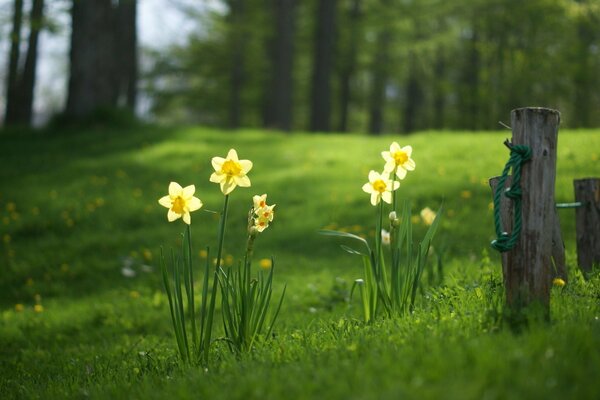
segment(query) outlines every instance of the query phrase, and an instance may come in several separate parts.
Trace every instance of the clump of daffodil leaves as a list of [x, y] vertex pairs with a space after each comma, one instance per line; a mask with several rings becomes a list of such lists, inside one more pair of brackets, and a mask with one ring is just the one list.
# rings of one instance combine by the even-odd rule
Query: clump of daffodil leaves
[[[408, 173], [416, 168], [416, 164], [412, 157], [412, 146], [401, 147], [397, 142], [393, 142], [389, 150], [381, 153], [385, 164], [381, 173], [371, 170], [368, 175], [368, 182], [363, 185], [362, 190], [370, 195], [370, 204], [377, 208], [375, 228], [375, 242], [373, 247], [362, 237], [345, 232], [326, 230], [321, 231], [321, 234], [351, 239], [359, 242], [364, 248], [356, 249], [342, 245], [344, 250], [362, 257], [364, 270], [362, 278], [356, 279], [351, 293], [358, 287], [360, 292], [363, 317], [368, 324], [381, 315], [388, 317], [405, 314], [413, 309], [419, 284], [433, 238], [437, 229], [442, 209], [431, 215], [435, 215], [422, 241], [415, 246], [413, 240], [410, 203], [404, 200], [400, 217], [397, 207], [397, 193], [401, 182], [407, 177]], [[385, 208], [389, 208], [389, 232], [383, 228]], [[384, 248], [389, 249], [389, 255], [385, 255]], [[389, 267], [385, 266], [389, 261]]]
[[222, 253], [225, 236], [229, 197], [236, 187], [251, 187], [248, 175], [254, 164], [249, 160], [240, 160], [235, 149], [230, 149], [226, 157], [213, 157], [211, 162], [214, 169], [209, 181], [219, 184], [224, 200], [219, 223], [216, 260], [212, 274], [208, 247], [203, 277], [200, 310], [195, 309], [194, 270], [191, 231], [191, 213], [200, 209], [204, 205], [195, 195], [195, 185], [183, 187], [174, 181], [169, 184], [168, 195], [161, 197], [157, 202], [168, 209], [167, 218], [170, 223], [181, 218], [186, 226], [182, 238], [182, 247], [177, 251], [171, 250], [167, 256], [161, 251], [161, 268], [169, 305], [171, 318], [179, 354], [184, 363], [208, 365], [211, 346], [214, 342], [212, 338], [214, 314], [218, 293], [220, 293], [225, 335], [223, 340], [235, 354], [251, 351], [257, 340], [269, 338], [285, 295], [284, 288], [275, 311], [269, 314], [272, 292], [273, 273], [275, 264], [273, 258], [269, 269], [259, 268], [257, 277], [252, 277], [251, 266], [255, 238], [264, 231], [274, 219], [274, 205], [266, 205], [267, 194], [253, 196], [249, 214], [247, 231], [248, 237], [243, 262], [226, 270], [222, 267]]

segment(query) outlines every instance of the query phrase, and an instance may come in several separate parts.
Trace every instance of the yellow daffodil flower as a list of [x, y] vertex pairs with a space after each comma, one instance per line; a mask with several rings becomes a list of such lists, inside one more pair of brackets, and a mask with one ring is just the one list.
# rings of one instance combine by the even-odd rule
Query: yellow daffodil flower
[[159, 204], [169, 209], [167, 216], [169, 222], [172, 222], [182, 217], [184, 222], [189, 225], [191, 222], [190, 212], [196, 211], [202, 207], [202, 202], [194, 196], [195, 186], [191, 184], [183, 189], [177, 182], [171, 182], [169, 185], [169, 194], [163, 197], [158, 200]]
[[420, 214], [421, 218], [426, 225], [431, 226], [434, 221], [436, 217], [436, 213], [428, 207], [427, 207], [422, 210], [421, 210]]
[[388, 173], [392, 173], [394, 172], [399, 179], [403, 179], [406, 177], [407, 171], [412, 171], [415, 169], [416, 165], [414, 161], [411, 157], [412, 151], [412, 147], [410, 146], [401, 147], [397, 142], [393, 142], [390, 147], [390, 151], [383, 151], [381, 154], [385, 161], [384, 171]]
[[257, 195], [253, 196], [254, 209], [257, 210], [266, 206], [266, 202], [267, 194], [262, 194], [264, 195]]
[[245, 187], [250, 187], [251, 183], [246, 174], [251, 170], [253, 165], [250, 160], [239, 160], [235, 149], [230, 149], [226, 158], [218, 157], [212, 157], [212, 165], [215, 171], [210, 177], [211, 182], [220, 184], [220, 188], [224, 195], [227, 195], [233, 191], [236, 186]]
[[385, 172], [380, 174], [372, 170], [368, 174], [369, 182], [365, 183], [362, 188], [364, 192], [371, 194], [371, 205], [376, 206], [382, 200], [390, 205], [392, 201], [392, 191], [398, 189], [400, 182], [389, 180], [389, 174]]
[[271, 268], [272, 267], [272, 263], [271, 259], [264, 258], [259, 261], [259, 265], [261, 269], [267, 270]]

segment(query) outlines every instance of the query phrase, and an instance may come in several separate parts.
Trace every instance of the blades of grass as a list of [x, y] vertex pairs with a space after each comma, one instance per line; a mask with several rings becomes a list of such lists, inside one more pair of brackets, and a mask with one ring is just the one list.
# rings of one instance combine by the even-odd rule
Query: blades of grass
[[185, 360], [185, 353], [183, 345], [183, 339], [180, 332], [179, 325], [176, 320], [175, 308], [173, 303], [174, 301], [172, 294], [170, 281], [169, 281], [167, 268], [163, 253], [163, 249], [161, 247], [161, 268], [163, 277], [163, 281], [167, 295], [168, 299], [171, 318], [178, 348], [181, 357]]
[[202, 345], [204, 338], [206, 326], [206, 318], [207, 320], [206, 311], [206, 307], [208, 300], [209, 276], [209, 272], [210, 266], [209, 262], [210, 258], [210, 248], [207, 246], [206, 250], [207, 254], [204, 273], [203, 281], [202, 302], [201, 306], [200, 325], [201, 328], [200, 333], [200, 340], [199, 342], [200, 346], [199, 355], [203, 350], [203, 345]]
[[371, 250], [369, 245], [367, 241], [363, 238], [359, 236], [350, 233], [331, 230], [321, 230], [317, 232], [322, 235], [329, 236], [348, 238], [358, 241], [364, 244], [367, 249], [368, 252], [372, 251]]
[[186, 229], [184, 235], [182, 246], [183, 246], [182, 252], [184, 255], [183, 259], [184, 271], [184, 277], [188, 306], [189, 318], [191, 326], [192, 341], [194, 346], [194, 350], [198, 352], [198, 333], [196, 323], [194, 289], [193, 270], [192, 255], [191, 232], [190, 225], [186, 225]]
[[182, 261], [180, 257], [175, 258], [173, 251], [172, 253], [172, 259], [174, 267], [175, 292], [177, 300], [177, 310], [179, 318], [186, 354], [187, 360], [191, 359], [190, 358], [189, 345], [187, 336], [187, 332], [185, 318], [185, 313], [183, 303], [183, 294], [181, 288], [181, 276], [183, 272], [182, 270], [183, 268]]

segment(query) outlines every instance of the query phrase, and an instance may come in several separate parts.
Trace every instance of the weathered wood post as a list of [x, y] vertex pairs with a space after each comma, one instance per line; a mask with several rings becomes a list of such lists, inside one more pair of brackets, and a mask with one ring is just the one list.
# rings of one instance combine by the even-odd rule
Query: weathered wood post
[[574, 180], [575, 201], [581, 203], [580, 207], [576, 208], [576, 238], [577, 246], [578, 264], [585, 276], [591, 272], [594, 265], [600, 265], [600, 178], [587, 178], [585, 179]]
[[[512, 145], [527, 145], [531, 151], [531, 159], [522, 165], [520, 184], [522, 193], [521, 198], [521, 232], [514, 248], [505, 252], [502, 257], [507, 306], [511, 310], [519, 313], [526, 307], [535, 303], [540, 305], [545, 317], [548, 317], [550, 292], [553, 270], [551, 258], [553, 247], [553, 236], [557, 242], [555, 224], [557, 223], [554, 196], [556, 169], [556, 156], [558, 127], [560, 120], [560, 112], [544, 108], [522, 108], [511, 111]], [[502, 226], [512, 230], [508, 216], [504, 215]], [[503, 206], [504, 214], [515, 212], [512, 206]]]

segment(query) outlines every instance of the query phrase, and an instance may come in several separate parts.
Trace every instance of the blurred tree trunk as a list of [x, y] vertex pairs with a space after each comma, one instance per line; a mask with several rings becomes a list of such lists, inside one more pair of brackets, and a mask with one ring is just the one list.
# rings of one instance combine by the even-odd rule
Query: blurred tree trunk
[[383, 127], [383, 120], [385, 105], [386, 88], [388, 76], [389, 51], [391, 40], [391, 32], [386, 26], [379, 33], [376, 40], [376, 53], [372, 63], [371, 72], [372, 77], [370, 98], [369, 105], [369, 133], [375, 135], [381, 134]]
[[70, 57], [70, 71], [66, 112], [66, 117], [76, 119], [84, 117], [99, 109], [116, 107], [119, 86], [117, 62], [116, 29], [116, 16], [112, 0], [73, 0], [71, 12], [72, 26]]
[[119, 37], [118, 42], [120, 59], [119, 68], [119, 77], [120, 81], [119, 90], [119, 95], [122, 99], [124, 104], [131, 112], [135, 112], [137, 96], [138, 65], [137, 48], [137, 0], [120, 0], [118, 8], [118, 29]]
[[335, 23], [337, 0], [318, 1], [318, 6], [316, 20], [316, 28], [314, 40], [314, 53], [312, 83], [310, 120], [310, 131], [330, 131], [331, 103], [331, 76], [333, 68], [335, 39]]
[[361, 4], [361, 0], [353, 0], [351, 7], [348, 12], [350, 24], [348, 28], [350, 31], [350, 36], [348, 46], [348, 51], [345, 57], [345, 62], [340, 75], [340, 116], [338, 128], [339, 132], [346, 132], [348, 129], [348, 113], [351, 100], [351, 83], [357, 68], [358, 45], [360, 34]]
[[412, 51], [409, 57], [409, 70], [406, 85], [405, 105], [403, 118], [402, 131], [408, 133], [414, 132], [418, 126], [417, 124], [420, 111], [422, 107], [424, 95], [419, 72], [418, 60], [416, 55]]
[[229, 17], [232, 52], [230, 78], [229, 120], [229, 128], [236, 129], [241, 126], [242, 118], [242, 90], [244, 85], [245, 73], [245, 30], [243, 26], [244, 22], [244, 0], [229, 0], [228, 3], [230, 8]]
[[459, 97], [459, 114], [462, 116], [463, 126], [468, 129], [477, 129], [479, 118], [479, 77], [481, 65], [479, 46], [479, 35], [477, 23], [472, 22], [472, 33], [468, 43], [466, 62], [462, 69], [461, 84], [462, 90], [457, 91], [462, 94]]
[[28, 45], [26, 57], [22, 75], [19, 86], [20, 93], [19, 116], [19, 123], [31, 125], [32, 121], [32, 115], [35, 83], [37, 64], [38, 44], [39, 34], [43, 24], [43, 18], [44, 0], [33, 0], [30, 16], [30, 32], [28, 40]]
[[434, 67], [435, 79], [433, 85], [434, 85], [433, 104], [434, 114], [433, 127], [436, 129], [443, 129], [445, 126], [445, 117], [446, 95], [445, 85], [446, 79], [446, 58], [443, 46], [439, 46], [436, 52]]
[[293, 67], [294, 51], [295, 17], [296, 0], [273, 0], [274, 15], [273, 15], [276, 27], [274, 36], [271, 40], [271, 74], [264, 123], [266, 127], [288, 131], [292, 129], [293, 109]]
[[8, 70], [6, 92], [5, 126], [17, 123], [18, 119], [18, 114], [19, 93], [18, 86], [19, 76], [18, 67], [20, 51], [21, 28], [22, 22], [23, 0], [15, 0], [13, 8], [12, 31], [10, 37], [10, 48]]

